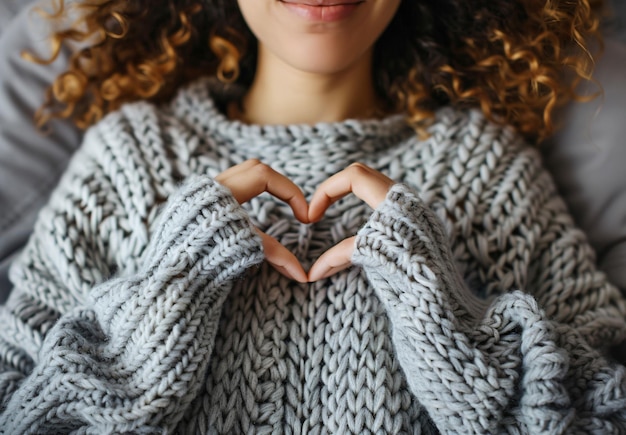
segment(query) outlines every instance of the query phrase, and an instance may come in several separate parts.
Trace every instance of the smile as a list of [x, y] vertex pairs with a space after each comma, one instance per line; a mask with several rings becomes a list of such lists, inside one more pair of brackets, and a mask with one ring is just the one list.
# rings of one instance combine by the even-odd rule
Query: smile
[[301, 17], [311, 21], [326, 22], [340, 21], [349, 17], [365, 0], [279, 0], [285, 7], [293, 13]]

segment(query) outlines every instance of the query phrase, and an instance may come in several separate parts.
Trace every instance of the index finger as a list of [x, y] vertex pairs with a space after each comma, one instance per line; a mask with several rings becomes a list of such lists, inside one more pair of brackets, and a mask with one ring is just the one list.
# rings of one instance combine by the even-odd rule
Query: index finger
[[301, 190], [287, 177], [279, 173], [267, 165], [257, 160], [249, 160], [241, 164], [228, 169], [216, 177], [216, 181], [229, 188], [238, 202], [243, 203], [259, 195], [264, 192], [267, 192], [290, 205], [297, 219], [304, 223], [308, 223], [308, 205]]
[[315, 222], [321, 218], [328, 207], [338, 200], [350, 193], [353, 193], [375, 210], [385, 198], [390, 188], [395, 182], [380, 172], [373, 169], [363, 164], [357, 163], [351, 165], [347, 168], [332, 176], [322, 183], [314, 194], [309, 204], [309, 218], [311, 222]]

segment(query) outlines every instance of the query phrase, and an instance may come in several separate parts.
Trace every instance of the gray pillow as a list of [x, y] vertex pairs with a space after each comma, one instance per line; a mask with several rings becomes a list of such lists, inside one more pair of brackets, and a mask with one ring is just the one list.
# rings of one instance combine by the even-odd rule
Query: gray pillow
[[626, 2], [623, 0], [615, 0], [608, 3], [608, 11], [605, 26], [605, 33], [612, 38], [626, 43]]
[[[607, 273], [610, 280], [621, 288], [626, 290], [626, 95], [626, 44], [613, 40], [607, 40], [604, 54], [597, 64], [594, 76], [604, 87], [604, 97], [585, 104], [569, 104], [560, 116], [564, 127], [543, 146], [546, 165], [553, 175], [577, 223], [587, 234], [591, 243], [597, 251], [599, 267]], [[596, 89], [592, 86], [587, 86], [588, 92]]]
[[39, 210], [46, 201], [51, 190], [57, 182], [71, 155], [81, 142], [81, 132], [68, 122], [51, 122], [46, 135], [36, 130], [33, 120], [34, 112], [42, 103], [45, 89], [68, 63], [68, 52], [63, 52], [57, 61], [49, 66], [36, 65], [21, 58], [20, 53], [26, 48], [45, 58], [50, 51], [45, 39], [50, 29], [41, 17], [25, 8], [0, 35], [0, 302], [4, 301], [11, 287], [6, 276], [10, 262], [27, 240]]
[[6, 28], [13, 18], [18, 12], [20, 10], [29, 3], [29, 0], [0, 0], [0, 35], [5, 28]]

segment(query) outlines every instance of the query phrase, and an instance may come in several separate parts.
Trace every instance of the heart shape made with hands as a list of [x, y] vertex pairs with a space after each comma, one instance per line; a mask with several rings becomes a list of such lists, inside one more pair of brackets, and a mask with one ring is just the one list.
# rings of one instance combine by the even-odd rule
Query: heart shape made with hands
[[[215, 180], [230, 189], [236, 200], [241, 204], [263, 193], [267, 192], [288, 204], [299, 221], [303, 223], [313, 223], [322, 219], [329, 206], [346, 195], [352, 193], [369, 205], [374, 210], [385, 199], [390, 187], [396, 183], [383, 174], [361, 163], [354, 163], [327, 179], [318, 188], [308, 204], [303, 193], [291, 180], [257, 159], [251, 159], [230, 168], [218, 175]], [[329, 249], [318, 258], [307, 273], [294, 255], [274, 238], [259, 230], [262, 239], [266, 260], [283, 275], [300, 282], [313, 282], [327, 277], [350, 266], [356, 236], [349, 237]]]

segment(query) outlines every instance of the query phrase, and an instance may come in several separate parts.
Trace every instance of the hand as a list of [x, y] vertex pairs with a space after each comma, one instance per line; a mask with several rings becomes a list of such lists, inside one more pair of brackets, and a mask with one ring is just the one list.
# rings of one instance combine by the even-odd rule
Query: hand
[[[308, 205], [301, 190], [289, 179], [258, 160], [252, 159], [228, 169], [217, 176], [215, 180], [224, 186], [229, 188], [237, 201], [242, 204], [266, 191], [289, 204], [296, 218], [303, 223], [308, 223]], [[274, 238], [257, 229], [262, 239], [266, 259], [273, 267], [286, 276], [301, 282], [308, 282], [307, 275], [295, 256]]]
[[[360, 163], [355, 163], [342, 171], [332, 176], [320, 185], [310, 201], [308, 209], [308, 220], [313, 223], [321, 219], [329, 206], [346, 195], [352, 193], [369, 205], [373, 209], [377, 208], [384, 200], [390, 188], [395, 182], [381, 173]], [[313, 264], [308, 274], [308, 281], [313, 282], [327, 277], [350, 266], [356, 235], [344, 240], [328, 250]]]

